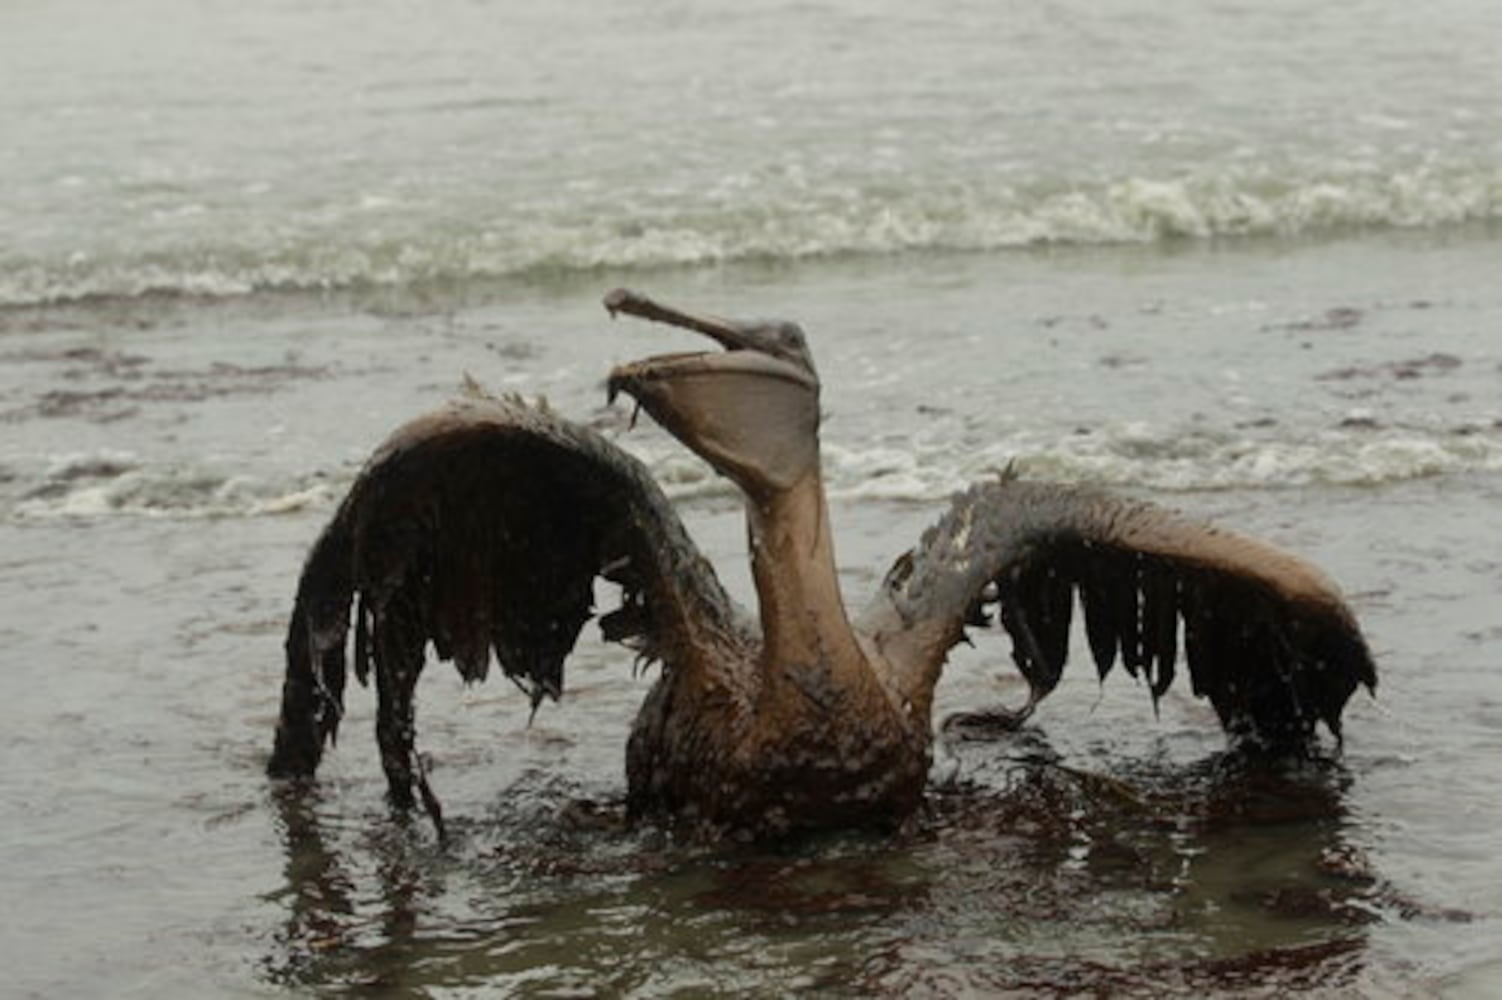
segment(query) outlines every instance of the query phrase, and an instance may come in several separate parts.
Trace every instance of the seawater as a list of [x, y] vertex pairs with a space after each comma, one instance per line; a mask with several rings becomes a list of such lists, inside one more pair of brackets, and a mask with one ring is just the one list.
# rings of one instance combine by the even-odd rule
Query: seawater
[[[789, 992], [929, 994], [1065, 991], [1489, 996], [1502, 974], [1495, 757], [1502, 744], [1502, 558], [1502, 294], [1497, 290], [1502, 22], [1492, 4], [1211, 5], [1176, 11], [1134, 2], [924, 10], [893, 4], [225, 4], [154, 0], [107, 6], [80, 1], [0, 11], [0, 568], [2, 896], [19, 901], [0, 934], [0, 961], [18, 995], [404, 992], [431, 996]], [[363, 689], [312, 794], [288, 796], [261, 777], [279, 694], [281, 632], [302, 555], [370, 450], [391, 427], [452, 395], [466, 372], [495, 391], [540, 395], [647, 460], [740, 600], [752, 600], [736, 494], [662, 433], [603, 400], [611, 363], [691, 345], [687, 335], [604, 316], [599, 295], [622, 283], [710, 312], [794, 318], [807, 329], [824, 381], [823, 451], [844, 587], [856, 605], [958, 487], [1012, 463], [1026, 476], [1101, 483], [1256, 533], [1311, 557], [1345, 587], [1379, 655], [1379, 696], [1353, 698], [1336, 762], [1270, 788], [1239, 784], [1206, 707], [1178, 690], [1154, 713], [1141, 687], [1074, 664], [1017, 741], [944, 749], [923, 825], [901, 838], [837, 838], [770, 851], [707, 851], [612, 827], [626, 730], [647, 683], [587, 628], [562, 700], [527, 725], [525, 699], [499, 685], [463, 690], [443, 666], [423, 681], [417, 725], [457, 837], [448, 847], [385, 811]], [[979, 634], [940, 688], [941, 712], [1020, 698], [1005, 641]]]
[[558, 3], [535, 9], [501, 3], [256, 5], [140, 0], [127, 4], [16, 5], [4, 12], [6, 150], [0, 153], [0, 303], [20, 304], [159, 291], [228, 296], [261, 290], [445, 284], [607, 267], [802, 259], [835, 255], [1326, 233], [1366, 227], [1418, 227], [1495, 220], [1502, 211], [1502, 73], [1493, 52], [1502, 17], [1486, 0], [1442, 0], [1421, 10], [1373, 0], [1318, 11], [1298, 2], [1159, 8], [1135, 2], [921, 8], [892, 3]]

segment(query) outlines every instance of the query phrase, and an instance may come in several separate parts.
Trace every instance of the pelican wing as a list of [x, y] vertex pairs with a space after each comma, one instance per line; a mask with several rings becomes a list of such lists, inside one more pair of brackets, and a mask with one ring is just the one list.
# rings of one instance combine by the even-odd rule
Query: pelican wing
[[1013, 640], [1013, 658], [1032, 689], [1028, 709], [1056, 686], [1065, 663], [1076, 596], [1084, 614], [1084, 632], [1102, 680], [1119, 658], [1131, 675], [1146, 679], [1155, 703], [1173, 681], [1181, 649], [1194, 694], [1208, 698], [1228, 731], [1276, 748], [1304, 746], [1320, 720], [1339, 738], [1341, 710], [1359, 683], [1375, 689], [1375, 667], [1355, 619], [1333, 583], [1312, 565], [1262, 542], [1184, 518], [1159, 507], [1086, 489], [1024, 482], [1009, 475], [974, 487], [956, 497], [948, 513], [890, 570], [862, 624], [900, 669], [933, 682], [948, 648], [963, 638], [965, 625], [990, 624], [989, 604], [999, 605], [999, 620]]
[[537, 702], [562, 690], [564, 661], [593, 610], [593, 580], [600, 575], [622, 586], [622, 607], [600, 619], [605, 638], [626, 643], [670, 670], [681, 664], [690, 645], [739, 629], [743, 613], [732, 603], [643, 465], [598, 434], [515, 399], [496, 399], [475, 394], [402, 426], [377, 450], [312, 549], [302, 574], [286, 641], [287, 670], [281, 718], [269, 771], [278, 776], [310, 774], [338, 729], [351, 624], [355, 671], [362, 683], [374, 670], [380, 703], [376, 729], [394, 799], [408, 798], [414, 780], [426, 794], [419, 769], [413, 774], [411, 693], [429, 645], [469, 681], [485, 679], [492, 659]]

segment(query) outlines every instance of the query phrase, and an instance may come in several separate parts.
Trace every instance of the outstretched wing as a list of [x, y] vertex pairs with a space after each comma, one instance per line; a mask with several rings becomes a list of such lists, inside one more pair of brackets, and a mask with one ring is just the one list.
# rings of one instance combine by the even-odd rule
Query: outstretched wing
[[593, 610], [593, 580], [600, 575], [622, 586], [623, 606], [600, 620], [606, 638], [626, 643], [670, 670], [686, 665], [686, 650], [737, 630], [743, 618], [685, 532], [675, 512], [642, 464], [596, 433], [515, 399], [496, 399], [475, 394], [400, 427], [375, 453], [311, 551], [301, 578], [286, 641], [287, 670], [281, 715], [269, 771], [274, 776], [310, 775], [336, 732], [342, 706], [348, 633], [353, 624], [354, 667], [362, 683], [373, 670], [379, 697], [377, 732], [393, 799], [409, 803], [414, 780], [424, 792], [420, 768], [413, 758], [411, 693], [430, 642], [439, 659], [452, 660], [467, 681], [484, 679], [493, 655], [503, 672], [538, 701], [561, 693], [564, 660]]
[[1076, 593], [1083, 610], [1088, 642], [1102, 680], [1119, 657], [1130, 674], [1146, 678], [1155, 702], [1172, 683], [1181, 645], [1194, 694], [1208, 698], [1228, 731], [1279, 749], [1304, 746], [1320, 720], [1339, 738], [1342, 707], [1359, 684], [1375, 689], [1375, 667], [1356, 621], [1334, 584], [1312, 565], [1265, 543], [1175, 515], [1163, 508], [1086, 489], [1026, 482], [1007, 475], [958, 495], [947, 513], [889, 572], [862, 625], [914, 686], [933, 685], [948, 649], [963, 638], [965, 625], [989, 624], [988, 605], [998, 603], [1000, 621], [1013, 640], [1013, 658], [1032, 689], [1028, 709], [1056, 686], [1065, 663]]

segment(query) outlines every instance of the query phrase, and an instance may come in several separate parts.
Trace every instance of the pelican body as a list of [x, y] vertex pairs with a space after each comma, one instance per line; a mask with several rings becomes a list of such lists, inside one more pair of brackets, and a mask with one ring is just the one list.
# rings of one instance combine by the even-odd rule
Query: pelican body
[[868, 603], [853, 616], [841, 596], [819, 457], [819, 380], [802, 330], [789, 322], [736, 322], [686, 313], [619, 289], [606, 297], [606, 309], [693, 330], [716, 340], [724, 350], [656, 356], [614, 368], [608, 394], [624, 393], [743, 492], [759, 615], [754, 619], [729, 598], [644, 465], [597, 433], [518, 399], [471, 394], [399, 428], [375, 453], [307, 557], [288, 630], [281, 715], [268, 771], [275, 777], [311, 776], [338, 728], [350, 645], [358, 679], [377, 681], [377, 741], [393, 804], [409, 808], [419, 796], [441, 826], [441, 815], [414, 748], [413, 691], [430, 646], [471, 682], [486, 678], [492, 659], [537, 702], [562, 693], [563, 664], [592, 608], [596, 576], [621, 585], [622, 606], [599, 618], [603, 636], [662, 666], [635, 720], [626, 751], [629, 814], [666, 817], [698, 835], [772, 836], [794, 830], [900, 823], [922, 800], [931, 752], [933, 694], [948, 652], [970, 627], [1003, 626], [1031, 695], [1022, 710], [970, 712], [961, 722], [1019, 724], [1057, 683], [1066, 658], [1076, 596], [1100, 677], [1119, 660], [1159, 698], [1174, 679], [1181, 648], [1194, 693], [1208, 698], [1233, 739], [1279, 752], [1306, 749], [1321, 722], [1339, 739], [1342, 708], [1358, 685], [1375, 688], [1375, 667], [1355, 619], [1334, 585], [1312, 565], [1262, 542], [1090, 489], [1026, 482], [1008, 474], [972, 487], [894, 564]]

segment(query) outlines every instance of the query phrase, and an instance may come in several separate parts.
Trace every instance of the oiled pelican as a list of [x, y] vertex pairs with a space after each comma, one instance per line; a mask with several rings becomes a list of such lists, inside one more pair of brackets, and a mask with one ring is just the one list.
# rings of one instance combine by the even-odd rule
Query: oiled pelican
[[1283, 750], [1308, 745], [1321, 721], [1338, 737], [1342, 708], [1358, 684], [1376, 685], [1373, 663], [1356, 621], [1333, 584], [1313, 566], [1264, 543], [1092, 490], [999, 478], [970, 487], [891, 569], [864, 610], [852, 619], [839, 592], [819, 456], [819, 382], [801, 329], [787, 322], [736, 322], [688, 315], [624, 290], [605, 299], [607, 309], [695, 330], [726, 350], [656, 356], [613, 369], [607, 391], [628, 393], [661, 425], [744, 491], [760, 625], [732, 602], [643, 465], [598, 434], [538, 406], [474, 394], [400, 427], [376, 452], [313, 547], [301, 577], [286, 642], [287, 671], [270, 775], [309, 776], [340, 721], [351, 622], [356, 675], [376, 677], [378, 744], [392, 802], [410, 807], [416, 792], [439, 819], [414, 747], [413, 691], [429, 644], [469, 682], [485, 678], [491, 658], [537, 702], [562, 691], [563, 662], [591, 611], [595, 576], [621, 584], [622, 607], [600, 618], [604, 638], [625, 643], [662, 667], [635, 721], [626, 754], [629, 813], [667, 815], [701, 833], [776, 834], [787, 830], [899, 821], [918, 806], [930, 761], [932, 696], [948, 652], [994, 603], [1032, 694], [1023, 710], [993, 716], [1017, 721], [1054, 687], [1064, 664], [1075, 593], [1080, 597], [1089, 645], [1102, 678], [1118, 657], [1160, 697], [1174, 677], [1180, 634], [1193, 692], [1208, 698], [1232, 736]]

